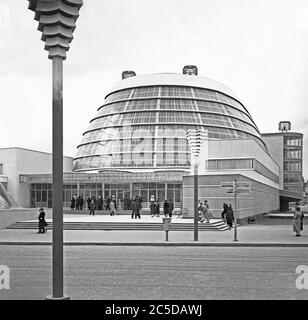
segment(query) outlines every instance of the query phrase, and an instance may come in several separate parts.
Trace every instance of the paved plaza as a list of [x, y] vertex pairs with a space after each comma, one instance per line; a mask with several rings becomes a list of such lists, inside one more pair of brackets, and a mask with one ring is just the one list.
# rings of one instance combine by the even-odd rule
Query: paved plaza
[[[308, 235], [305, 224], [304, 229], [301, 237], [296, 237], [292, 229], [292, 219], [265, 219], [257, 222], [256, 224], [245, 224], [238, 227], [238, 242], [233, 241], [234, 231], [199, 231], [199, 242], [193, 241], [193, 231], [169, 231], [169, 241], [165, 242], [165, 233], [163, 230], [159, 231], [136, 231], [132, 230], [128, 231], [122, 230], [118, 231], [110, 230], [64, 230], [64, 242], [67, 244], [88, 244], [92, 245], [97, 244], [109, 244], [136, 245], [140, 244], [167, 245], [279, 245], [302, 246], [308, 246]], [[4, 229], [0, 231], [0, 244], [28, 243], [38, 244], [43, 243], [51, 243], [52, 239], [52, 231], [50, 230], [45, 234], [37, 234], [37, 230], [33, 229]], [[162, 223], [162, 217], [155, 217], [153, 218], [148, 215], [143, 215], [141, 219], [131, 219], [130, 216], [122, 215], [112, 217], [100, 215], [94, 215], [96, 216], [68, 214], [64, 216], [64, 222], [97, 222], [110, 221], [122, 223], [124, 222], [153, 223]], [[180, 219], [173, 216], [172, 223], [193, 223], [193, 219]], [[49, 216], [47, 216], [47, 221], [50, 221]]]

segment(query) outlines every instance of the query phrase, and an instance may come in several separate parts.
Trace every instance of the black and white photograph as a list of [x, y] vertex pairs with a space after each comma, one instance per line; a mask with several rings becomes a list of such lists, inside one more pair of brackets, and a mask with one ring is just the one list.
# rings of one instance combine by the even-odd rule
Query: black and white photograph
[[[212, 302], [225, 313], [252, 301], [308, 300], [308, 135], [308, 2], [302, 0], [5, 0], [0, 2], [0, 301], [99, 300], [101, 319], [156, 319], [164, 318], [214, 319], [206, 304]], [[239, 305], [224, 304], [228, 299]]]

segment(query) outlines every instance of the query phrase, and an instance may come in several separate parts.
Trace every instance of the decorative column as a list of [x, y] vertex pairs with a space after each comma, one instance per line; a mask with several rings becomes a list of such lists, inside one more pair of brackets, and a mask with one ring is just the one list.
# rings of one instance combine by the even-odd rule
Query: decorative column
[[76, 21], [79, 15], [79, 10], [83, 3], [83, 0], [29, 0], [29, 9], [35, 12], [34, 19], [38, 21], [38, 30], [42, 32], [42, 39], [45, 43], [45, 48], [49, 53], [48, 58], [52, 60], [52, 127], [52, 218], [53, 226], [52, 239], [53, 243], [52, 248], [52, 296], [47, 297], [47, 299], [70, 299], [63, 294], [63, 62], [66, 58], [66, 53], [73, 38], [73, 32], [76, 27]]
[[198, 241], [198, 220], [199, 216], [198, 209], [198, 164], [201, 147], [204, 134], [204, 131], [200, 129], [190, 129], [186, 131], [186, 135], [191, 151], [191, 164], [193, 168], [194, 186], [194, 202], [193, 200], [194, 206], [194, 241]]

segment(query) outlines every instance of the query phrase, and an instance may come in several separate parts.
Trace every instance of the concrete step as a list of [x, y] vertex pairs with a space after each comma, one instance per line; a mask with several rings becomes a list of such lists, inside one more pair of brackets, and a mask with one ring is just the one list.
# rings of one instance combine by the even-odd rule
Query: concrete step
[[[146, 230], [155, 231], [153, 230], [162, 231], [163, 229], [163, 223], [133, 222], [63, 222], [63, 230]], [[222, 231], [227, 230], [227, 225], [222, 221], [211, 223], [199, 223], [199, 227], [198, 227], [200, 231], [215, 231], [220, 230]], [[8, 227], [8, 229], [38, 229], [38, 223], [33, 221], [21, 221], [14, 224]], [[177, 231], [189, 231], [194, 229], [193, 223], [171, 223], [170, 230]], [[48, 229], [52, 229], [52, 222], [48, 222]]]

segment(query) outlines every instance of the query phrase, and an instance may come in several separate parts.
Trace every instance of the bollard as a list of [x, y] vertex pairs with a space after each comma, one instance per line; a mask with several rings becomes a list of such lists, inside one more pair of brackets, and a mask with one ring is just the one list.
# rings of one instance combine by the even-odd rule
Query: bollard
[[168, 241], [168, 233], [170, 228], [171, 222], [171, 217], [163, 217], [162, 220], [163, 218], [163, 223], [164, 229], [166, 233], [166, 241]]

